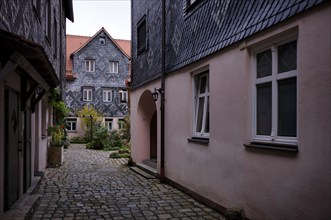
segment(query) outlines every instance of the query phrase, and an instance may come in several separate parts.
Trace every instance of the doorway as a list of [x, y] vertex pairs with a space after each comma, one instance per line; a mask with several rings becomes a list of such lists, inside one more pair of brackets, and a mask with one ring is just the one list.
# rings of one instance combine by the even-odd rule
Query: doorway
[[19, 93], [11, 89], [6, 88], [5, 91], [5, 177], [4, 188], [5, 202], [4, 207], [5, 211], [8, 210], [19, 197], [19, 164], [20, 154], [21, 150], [19, 140], [20, 129], [19, 116]]
[[150, 125], [150, 159], [156, 161], [157, 157], [157, 111], [155, 111], [152, 117]]

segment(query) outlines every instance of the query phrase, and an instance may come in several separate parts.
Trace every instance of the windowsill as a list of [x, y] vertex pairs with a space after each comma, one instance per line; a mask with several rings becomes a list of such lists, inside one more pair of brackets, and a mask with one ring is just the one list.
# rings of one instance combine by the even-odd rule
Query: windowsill
[[186, 139], [189, 141], [187, 142], [198, 143], [208, 145], [209, 143], [209, 138], [201, 138], [194, 137]]
[[77, 129], [76, 131], [71, 131], [67, 130], [67, 133], [77, 133]]
[[252, 148], [270, 149], [273, 150], [287, 151], [294, 152], [298, 152], [298, 146], [296, 145], [283, 144], [277, 143], [273, 143], [255, 142], [250, 142], [252, 143], [244, 144], [245, 147]]

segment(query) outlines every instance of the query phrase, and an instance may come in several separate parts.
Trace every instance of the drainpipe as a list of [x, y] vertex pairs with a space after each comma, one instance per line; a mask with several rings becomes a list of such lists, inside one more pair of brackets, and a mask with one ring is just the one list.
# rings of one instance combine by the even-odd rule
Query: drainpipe
[[162, 59], [161, 63], [162, 67], [161, 80], [161, 101], [160, 105], [161, 121], [160, 131], [161, 139], [161, 160], [160, 181], [164, 183], [164, 156], [165, 136], [164, 138], [165, 130], [165, 55], [166, 31], [166, 19], [165, 0], [162, 0], [162, 48], [161, 46], [162, 54]]

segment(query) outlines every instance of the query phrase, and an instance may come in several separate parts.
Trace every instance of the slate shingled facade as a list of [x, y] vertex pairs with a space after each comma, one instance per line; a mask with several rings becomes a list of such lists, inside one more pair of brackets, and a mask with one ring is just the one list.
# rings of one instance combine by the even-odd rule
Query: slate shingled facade
[[[122, 118], [128, 114], [128, 102], [126, 80], [129, 80], [129, 56], [121, 47], [107, 32], [103, 27], [92, 37], [91, 37], [78, 48], [70, 54], [69, 62], [72, 62], [72, 69], [67, 69], [66, 102], [71, 111], [71, 115], [75, 117], [78, 111], [82, 109], [86, 105], [91, 105], [106, 118]], [[91, 89], [92, 91], [92, 100], [88, 101], [84, 100], [84, 88]], [[94, 63], [94, 71], [88, 71], [86, 65], [86, 60], [92, 60]], [[111, 96], [110, 101], [105, 101], [103, 95], [104, 90], [111, 91]], [[115, 62], [117, 66], [115, 73], [110, 71], [111, 62]], [[75, 36], [68, 36], [68, 39], [73, 38], [67, 42], [69, 43], [75, 41]], [[126, 93], [126, 99], [121, 101], [121, 94]], [[100, 43], [101, 37], [104, 41], [101, 45]]]
[[[170, 2], [166, 2], [166, 72], [169, 73], [212, 54], [233, 44], [238, 43], [251, 36], [283, 21], [297, 15], [314, 6], [321, 4], [324, 0], [306, 0], [294, 1], [282, 0], [268, 1], [260, 0], [256, 1], [206, 0], [197, 0], [193, 5], [188, 6], [187, 0], [175, 0]], [[147, 28], [147, 50], [142, 54], [137, 56], [137, 46], [136, 41], [132, 41], [132, 66], [135, 71], [132, 77], [132, 89], [136, 88], [156, 79], [161, 76], [161, 15], [161, 1], [153, 0], [134, 3], [134, 10], [132, 10], [132, 39], [137, 39], [137, 22], [146, 14]]]
[[[233, 207], [242, 207], [248, 219], [329, 219], [331, 215], [331, 175], [330, 171], [331, 121], [331, 68], [330, 64], [331, 50], [331, 2], [326, 0], [300, 0], [296, 1], [280, 0], [265, 1], [227, 0], [141, 0], [132, 2], [132, 64], [131, 116], [131, 154], [133, 162], [140, 166], [156, 167], [155, 171], [161, 179], [182, 189], [221, 212]], [[165, 73], [162, 72], [163, 57], [165, 61]], [[164, 26], [165, 35], [161, 32]], [[165, 50], [161, 50], [164, 42]]]

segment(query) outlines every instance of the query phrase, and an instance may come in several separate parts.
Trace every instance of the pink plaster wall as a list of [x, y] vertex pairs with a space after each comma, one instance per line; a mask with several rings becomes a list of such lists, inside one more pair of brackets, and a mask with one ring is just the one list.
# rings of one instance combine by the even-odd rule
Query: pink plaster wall
[[[247, 40], [239, 45], [235, 45], [198, 63], [194, 64], [168, 76], [166, 80], [165, 169], [165, 176], [170, 179], [227, 208], [235, 206], [243, 206], [249, 219], [327, 219], [331, 217], [331, 142], [331, 42], [331, 10], [329, 4], [318, 8], [314, 12], [304, 14]], [[269, 44], [280, 39], [293, 31], [297, 32], [298, 38], [298, 140], [299, 153], [293, 153], [263, 150], [258, 151], [245, 148], [242, 144], [250, 142], [252, 131], [252, 62], [250, 58], [251, 49], [265, 43]], [[186, 139], [192, 137], [192, 73], [206, 67], [210, 70], [210, 138], [208, 146], [189, 142]], [[134, 160], [142, 160], [147, 149], [143, 144], [145, 136], [141, 119], [137, 110], [138, 102], [144, 90], [154, 88], [149, 85], [131, 92], [132, 102], [131, 108], [132, 122], [132, 155]]]

